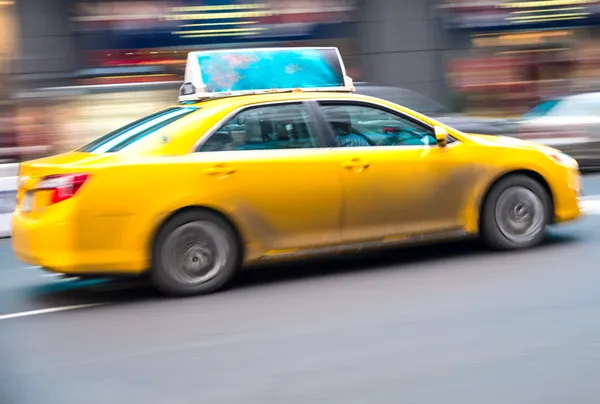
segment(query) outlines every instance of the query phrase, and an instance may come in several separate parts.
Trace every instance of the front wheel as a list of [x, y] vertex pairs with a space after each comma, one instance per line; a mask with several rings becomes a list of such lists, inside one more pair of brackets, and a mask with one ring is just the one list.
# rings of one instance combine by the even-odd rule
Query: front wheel
[[177, 216], [170, 220], [159, 233], [153, 249], [153, 263], [151, 271], [151, 277], [154, 284], [161, 292], [171, 295], [184, 296], [210, 293], [221, 288], [230, 281], [237, 271], [241, 261], [240, 247], [234, 231], [228, 222], [217, 215], [207, 211], [190, 211]]
[[541, 243], [544, 239], [546, 227], [550, 220], [552, 213], [552, 203], [551, 198], [546, 189], [537, 181], [527, 176], [521, 175], [513, 175], [502, 180], [493, 187], [483, 207], [481, 225], [481, 235], [488, 246], [494, 249], [505, 250], [512, 250], [532, 247]]

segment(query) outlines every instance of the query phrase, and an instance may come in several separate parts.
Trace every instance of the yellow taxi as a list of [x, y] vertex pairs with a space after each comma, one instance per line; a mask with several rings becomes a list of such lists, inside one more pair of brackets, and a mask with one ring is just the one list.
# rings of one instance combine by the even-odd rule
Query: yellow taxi
[[242, 266], [270, 259], [295, 259], [315, 254], [337, 254], [366, 248], [439, 241], [477, 234], [493, 249], [522, 249], [540, 244], [548, 225], [573, 220], [579, 216], [580, 173], [576, 161], [558, 150], [511, 138], [462, 133], [416, 112], [383, 100], [355, 94], [336, 48], [289, 48], [276, 50], [255, 49], [190, 53], [179, 103], [119, 129], [69, 153], [22, 163], [19, 175], [18, 204], [12, 219], [12, 246], [18, 258], [51, 271], [77, 276], [103, 275], [118, 276], [148, 274], [158, 289], [177, 296], [212, 292], [226, 285]]

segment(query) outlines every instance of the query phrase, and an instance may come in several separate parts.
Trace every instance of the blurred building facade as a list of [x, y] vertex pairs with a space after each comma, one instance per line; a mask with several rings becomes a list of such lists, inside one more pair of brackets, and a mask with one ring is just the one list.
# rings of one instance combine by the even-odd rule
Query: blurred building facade
[[495, 111], [503, 115], [517, 115], [544, 99], [581, 92], [600, 90], [600, 0], [536, 0], [532, 1], [446, 0], [440, 8], [445, 30], [454, 37], [456, 46], [448, 63], [449, 85], [466, 99], [470, 109], [482, 112]]
[[355, 42], [356, 50], [359, 56], [362, 80], [387, 85], [405, 87], [445, 103], [450, 102], [445, 75], [445, 59], [449, 50], [454, 46], [452, 37], [447, 36], [443, 28], [437, 0], [365, 0], [360, 3], [356, 21]]
[[[600, 77], [600, 41], [600, 0], [292, 0], [0, 0], [0, 25], [5, 32], [0, 41], [0, 56], [5, 53], [0, 73], [2, 89], [12, 94], [15, 121], [25, 134], [19, 137], [18, 145], [44, 144], [51, 150], [58, 151], [70, 148], [174, 101], [188, 50], [249, 46], [338, 46], [343, 54], [349, 73], [355, 80], [409, 88], [446, 104], [472, 113], [510, 115], [520, 114], [542, 98], [595, 88]], [[117, 86], [126, 83], [128, 92]]]
[[404, 85], [438, 99], [444, 96], [444, 77], [441, 59], [444, 48], [435, 0], [143, 0], [19, 0], [14, 7], [17, 11], [22, 42], [18, 66], [20, 88], [33, 88], [72, 84], [104, 84], [126, 82], [160, 82], [180, 79], [187, 50], [233, 46], [256, 46], [331, 45], [338, 46], [344, 55], [350, 74], [358, 81], [377, 81], [390, 85]]
[[351, 75], [358, 81], [375, 81], [388, 85], [405, 86], [441, 101], [450, 101], [448, 87], [464, 93], [467, 86], [496, 81], [497, 77], [518, 87], [518, 81], [554, 80], [554, 76], [588, 77], [594, 56], [600, 23], [600, 1], [592, 0], [335, 0], [125, 0], [0, 0], [0, 21], [4, 31], [13, 32], [0, 40], [0, 54], [15, 55], [18, 88], [36, 88], [62, 85], [176, 81], [180, 79], [186, 52], [192, 49], [239, 46], [335, 45], [342, 50]]

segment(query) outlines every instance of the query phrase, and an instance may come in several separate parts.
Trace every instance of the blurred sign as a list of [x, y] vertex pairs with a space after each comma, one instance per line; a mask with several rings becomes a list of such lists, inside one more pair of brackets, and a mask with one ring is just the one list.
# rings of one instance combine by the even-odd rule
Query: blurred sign
[[447, 1], [441, 6], [444, 23], [449, 28], [477, 30], [507, 30], [540, 29], [579, 26], [591, 26], [600, 25], [600, 0], [539, 0], [537, 1], [507, 1], [503, 2], [471, 1]]
[[471, 40], [476, 47], [504, 47], [530, 45], [542, 45], [563, 43], [566, 44], [570, 42], [573, 38], [573, 30], [552, 30], [550, 31], [539, 31], [520, 33], [516, 32], [512, 33], [507, 33], [499, 35], [486, 35], [476, 36]]
[[451, 63], [450, 70], [454, 86], [458, 88], [464, 88], [494, 85], [519, 84], [521, 66], [519, 58], [510, 57], [490, 57], [488, 58], [476, 58], [456, 60]]
[[134, 49], [265, 41], [331, 38], [349, 36], [347, 23], [351, 21], [352, 13], [356, 8], [356, 0], [265, 0], [258, 2], [247, 0], [211, 0], [103, 1], [90, 2], [79, 0], [74, 9], [75, 30], [82, 35], [81, 43], [85, 49]]
[[189, 53], [185, 75], [185, 83], [181, 90], [183, 99], [192, 99], [210, 97], [220, 93], [243, 93], [272, 90], [290, 90], [298, 88], [333, 91], [338, 90], [351, 91], [345, 85], [345, 70], [339, 51], [335, 48], [265, 48], [261, 49], [243, 49], [195, 52]]

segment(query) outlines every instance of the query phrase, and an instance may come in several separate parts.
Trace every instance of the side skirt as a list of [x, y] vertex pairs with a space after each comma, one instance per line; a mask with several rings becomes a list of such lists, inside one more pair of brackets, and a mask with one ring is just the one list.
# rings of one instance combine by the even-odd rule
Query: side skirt
[[448, 241], [459, 240], [464, 238], [477, 236], [459, 228], [440, 232], [421, 234], [393, 236], [374, 241], [332, 246], [301, 250], [301, 249], [272, 250], [265, 253], [258, 261], [288, 260], [347, 253], [355, 253], [372, 250], [392, 248], [403, 246], [414, 246], [432, 244], [439, 242]]

